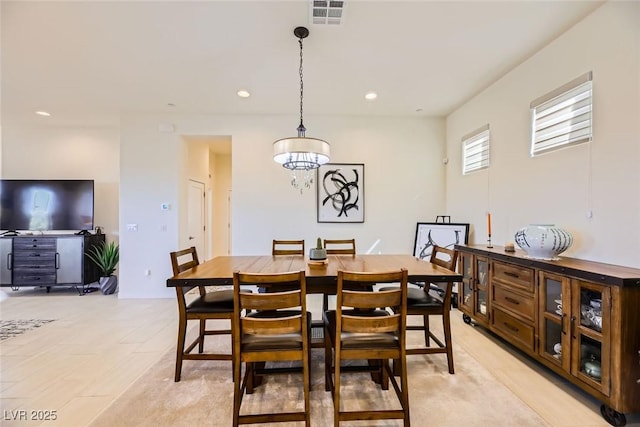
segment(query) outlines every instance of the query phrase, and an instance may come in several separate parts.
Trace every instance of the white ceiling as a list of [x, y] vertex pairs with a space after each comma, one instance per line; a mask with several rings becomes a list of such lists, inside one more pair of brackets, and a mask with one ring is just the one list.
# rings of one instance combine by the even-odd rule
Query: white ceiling
[[[39, 2], [1, 1], [1, 55], [2, 113], [5, 118], [18, 116], [69, 124], [94, 124], [101, 121], [117, 123], [118, 115], [130, 112], [167, 112], [220, 114], [299, 114], [298, 42], [292, 31], [297, 26], [307, 26], [311, 34], [304, 42], [304, 114], [444, 116], [505, 74], [598, 7], [602, 1], [347, 1], [342, 26], [309, 25], [308, 1], [224, 1], [190, 2], [181, 1]], [[380, 95], [375, 102], [365, 101], [364, 94], [372, 89]], [[236, 96], [237, 89], [248, 89], [252, 96], [245, 100]], [[35, 115], [36, 110], [48, 110], [53, 116], [46, 119]]]

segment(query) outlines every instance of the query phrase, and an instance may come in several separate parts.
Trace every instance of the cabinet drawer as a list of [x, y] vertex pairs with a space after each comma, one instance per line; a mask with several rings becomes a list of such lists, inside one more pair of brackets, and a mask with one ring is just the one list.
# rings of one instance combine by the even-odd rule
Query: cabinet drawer
[[14, 239], [13, 246], [14, 251], [25, 249], [50, 249], [55, 251], [56, 247], [56, 238], [37, 237], [32, 238], [22, 238]]
[[533, 322], [535, 314], [535, 309], [534, 298], [531, 296], [524, 296], [513, 292], [501, 286], [493, 285], [493, 303], [504, 308], [516, 313]]
[[44, 286], [51, 285], [55, 285], [56, 281], [56, 275], [55, 271], [47, 273], [43, 272], [38, 272], [34, 273], [19, 271], [14, 271], [13, 276], [13, 285], [32, 285], [36, 286], [40, 285]]
[[492, 280], [498, 280], [504, 283], [527, 291], [533, 293], [534, 289], [534, 273], [533, 269], [510, 264], [503, 263], [498, 261], [494, 261], [492, 271]]
[[534, 327], [520, 320], [497, 308], [492, 310], [492, 328], [500, 334], [504, 336], [508, 341], [526, 351], [531, 352], [535, 352], [534, 343]]
[[51, 264], [55, 263], [56, 253], [53, 251], [43, 251], [39, 252], [27, 251], [22, 251], [18, 252], [13, 253], [14, 264], [32, 263]]

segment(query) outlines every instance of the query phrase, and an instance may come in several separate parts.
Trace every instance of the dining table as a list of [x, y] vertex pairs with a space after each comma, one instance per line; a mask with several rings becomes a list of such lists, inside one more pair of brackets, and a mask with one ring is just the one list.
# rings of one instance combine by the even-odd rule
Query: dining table
[[328, 255], [325, 263], [310, 260], [304, 255], [293, 255], [217, 256], [168, 279], [166, 283], [167, 287], [220, 286], [232, 285], [234, 271], [250, 273], [279, 273], [304, 270], [306, 274], [307, 293], [335, 295], [338, 270], [358, 272], [377, 272], [397, 270], [405, 267], [408, 271], [408, 280], [413, 283], [448, 282], [462, 282], [462, 274], [436, 265], [408, 254], [357, 254], [355, 255]]

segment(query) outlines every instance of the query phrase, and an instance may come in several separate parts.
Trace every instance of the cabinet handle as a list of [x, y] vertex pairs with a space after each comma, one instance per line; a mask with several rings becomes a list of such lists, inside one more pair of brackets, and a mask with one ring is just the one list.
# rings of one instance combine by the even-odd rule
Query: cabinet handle
[[564, 318], [565, 320], [566, 314], [564, 313], [562, 313], [561, 320], [561, 333], [564, 335], [566, 335], [565, 327], [565, 323]]
[[513, 298], [507, 296], [506, 298], [505, 296], [505, 300], [513, 304], [518, 305], [521, 303], [517, 300]]
[[508, 322], [503, 322], [503, 325], [514, 332], [519, 332], [519, 328], [516, 327], [507, 323]]
[[519, 275], [515, 273], [507, 271], [505, 271], [504, 274], [511, 277], [518, 278], [519, 278]]
[[61, 268], [59, 266], [59, 253], [56, 252], [55, 255], [55, 268], [57, 269]]
[[574, 340], [576, 338], [575, 333], [575, 322], [576, 318], [575, 316], [571, 316], [570, 323], [570, 325], [571, 335]]
[[12, 253], [8, 253], [7, 256], [7, 264], [8, 270], [12, 270], [12, 260], [13, 258]]

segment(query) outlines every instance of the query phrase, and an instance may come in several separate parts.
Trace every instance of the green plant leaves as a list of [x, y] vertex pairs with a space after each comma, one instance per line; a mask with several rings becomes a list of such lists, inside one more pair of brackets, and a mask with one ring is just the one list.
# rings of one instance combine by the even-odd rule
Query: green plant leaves
[[102, 276], [105, 277], [112, 275], [119, 261], [119, 246], [114, 242], [107, 243], [103, 242], [98, 246], [93, 246], [85, 253], [98, 267], [102, 272]]

